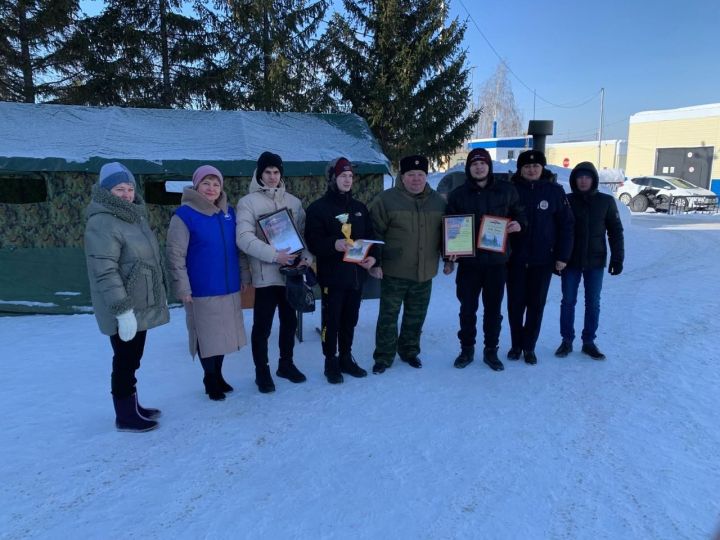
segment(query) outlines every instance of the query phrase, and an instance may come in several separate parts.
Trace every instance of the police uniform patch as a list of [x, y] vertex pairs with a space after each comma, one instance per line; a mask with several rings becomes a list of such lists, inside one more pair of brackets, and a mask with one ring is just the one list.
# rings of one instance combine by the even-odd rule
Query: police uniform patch
[[543, 210], [547, 210], [549, 206], [549, 204], [547, 200], [541, 200], [539, 204], [539, 208]]

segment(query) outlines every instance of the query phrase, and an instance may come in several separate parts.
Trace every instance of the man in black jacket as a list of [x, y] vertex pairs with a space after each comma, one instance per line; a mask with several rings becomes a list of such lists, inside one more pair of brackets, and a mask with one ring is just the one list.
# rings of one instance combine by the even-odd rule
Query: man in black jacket
[[353, 172], [351, 162], [342, 157], [330, 162], [326, 169], [328, 188], [326, 194], [308, 207], [306, 214], [305, 236], [309, 249], [317, 258], [318, 276], [322, 297], [322, 345], [325, 358], [325, 376], [330, 384], [343, 383], [343, 372], [355, 377], [365, 377], [368, 373], [356, 364], [351, 353], [355, 327], [357, 323], [363, 286], [368, 271], [375, 263], [375, 258], [369, 255], [360, 263], [342, 261], [349, 245], [343, 230], [354, 240], [364, 239], [373, 240], [374, 235], [368, 209], [364, 204], [352, 197]]
[[552, 173], [545, 168], [546, 159], [543, 153], [536, 150], [528, 150], [518, 156], [516, 172], [511, 179], [517, 190], [528, 219], [528, 227], [522, 232], [511, 237], [511, 255], [509, 260], [507, 284], [508, 296], [508, 315], [511, 332], [512, 346], [507, 356], [512, 360], [518, 360], [523, 353], [526, 364], [533, 365], [537, 363], [535, 347], [539, 334], [550, 281], [553, 271], [561, 273], [569, 259], [573, 243], [573, 228], [574, 220], [563, 188], [552, 181]]
[[561, 274], [562, 284], [562, 296], [560, 322], [562, 341], [554, 355], [565, 358], [572, 350], [572, 343], [575, 336], [574, 326], [575, 308], [580, 281], [583, 281], [585, 292], [585, 306], [584, 325], [581, 337], [583, 343], [581, 351], [594, 359], [601, 360], [605, 358], [594, 342], [599, 323], [600, 301], [604, 270], [607, 259], [607, 237], [610, 245], [610, 262], [608, 270], [610, 275], [618, 275], [622, 272], [624, 257], [624, 235], [615, 199], [610, 195], [598, 192], [599, 177], [596, 169], [592, 163], [584, 162], [577, 165], [570, 174], [571, 195], [567, 196], [575, 218], [573, 251], [567, 266]]
[[[459, 314], [460, 328], [458, 335], [462, 349], [454, 364], [455, 368], [464, 368], [474, 360], [474, 349], [477, 332], [477, 312], [479, 305], [479, 297], [482, 291], [484, 345], [483, 360], [492, 370], [501, 371], [504, 367], [497, 354], [502, 317], [501, 306], [504, 293], [508, 252], [494, 252], [476, 248], [474, 256], [458, 258], [458, 271], [456, 279], [456, 293], [461, 305]], [[446, 214], [474, 214], [476, 230], [485, 215], [511, 218], [506, 231], [513, 234], [528, 224], [516, 190], [509, 182], [496, 182], [493, 177], [491, 157], [485, 149], [477, 148], [468, 153], [465, 166], [466, 182], [450, 193]], [[453, 269], [455, 256], [445, 263], [444, 274], [450, 274]]]

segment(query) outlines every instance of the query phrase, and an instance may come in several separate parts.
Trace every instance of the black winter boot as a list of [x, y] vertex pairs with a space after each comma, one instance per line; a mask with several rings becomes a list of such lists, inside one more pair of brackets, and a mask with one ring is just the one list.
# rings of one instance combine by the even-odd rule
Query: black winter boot
[[222, 401], [226, 397], [220, 386], [220, 381], [217, 369], [218, 365], [217, 360], [219, 356], [215, 356], [204, 358], [201, 355], [200, 359], [204, 372], [203, 382], [205, 387], [205, 392], [212, 401]]
[[145, 408], [140, 405], [138, 400], [137, 393], [135, 393], [136, 405], [139, 414], [143, 417], [149, 420], [155, 420], [161, 416], [162, 414], [160, 410], [155, 408]]
[[360, 367], [350, 353], [341, 353], [338, 358], [341, 372], [348, 374], [356, 378], [362, 378], [367, 376], [367, 371]]
[[137, 410], [136, 395], [135, 394], [122, 398], [118, 398], [113, 395], [113, 400], [116, 416], [115, 424], [118, 431], [138, 432], [144, 432], [152, 430], [158, 427], [157, 421], [147, 419], [141, 416]]
[[280, 359], [276, 375], [283, 378], [287, 379], [294, 383], [301, 383], [306, 381], [306, 376], [301, 372], [298, 369], [295, 365], [292, 360], [287, 361], [287, 360]]
[[504, 370], [504, 366], [497, 356], [497, 347], [485, 347], [483, 353], [483, 360], [485, 364], [489, 366], [492, 370], [496, 371], [500, 371]]
[[530, 365], [536, 365], [537, 363], [537, 358], [535, 353], [534, 350], [528, 350], [524, 351], [524, 362]]
[[474, 347], [470, 346], [471, 347], [461, 347], [461, 352], [457, 357], [454, 362], [454, 367], [460, 369], [464, 368], [474, 361]]
[[205, 386], [205, 391], [208, 395], [210, 400], [217, 401], [221, 401], [226, 399], [225, 394], [221, 391], [220, 387], [219, 378], [217, 373], [206, 373], [203, 379], [203, 382]]
[[401, 357], [401, 361], [405, 362], [406, 363], [412, 367], [416, 369], [418, 369], [422, 368], [422, 362], [418, 357], [404, 358]]
[[522, 350], [520, 348], [512, 347], [511, 348], [507, 354], [507, 358], [510, 360], [514, 361], [519, 360], [522, 354]]
[[563, 340], [560, 345], [554, 353], [556, 357], [564, 358], [568, 356], [573, 350], [571, 342]]
[[275, 391], [275, 387], [270, 371], [269, 366], [270, 365], [266, 364], [262, 366], [256, 366], [255, 370], [256, 372], [256, 377], [255, 382], [258, 387], [259, 392], [264, 393], [270, 393]]
[[373, 367], [372, 370], [373, 374], [381, 374], [385, 372], [388, 367], [385, 364], [376, 362]]
[[606, 357], [598, 348], [594, 343], [584, 343], [582, 347], [581, 351], [585, 354], [596, 360], [604, 360]]
[[229, 393], [235, 390], [224, 378], [222, 373], [222, 369], [224, 357], [222, 356], [218, 356], [215, 362], [216, 370], [218, 377], [219, 386], [221, 391], [225, 393]]
[[341, 372], [339, 363], [339, 359], [335, 356], [331, 357], [326, 357], [325, 360], [324, 374], [330, 384], [340, 384], [344, 382], [344, 379]]

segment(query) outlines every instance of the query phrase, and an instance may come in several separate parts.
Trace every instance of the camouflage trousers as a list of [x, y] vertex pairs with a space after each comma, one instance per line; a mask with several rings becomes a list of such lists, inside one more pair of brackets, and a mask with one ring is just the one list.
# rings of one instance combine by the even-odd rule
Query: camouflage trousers
[[[376, 330], [376, 346], [373, 356], [375, 362], [389, 366], [393, 363], [396, 353], [403, 359], [416, 358], [420, 352], [420, 336], [426, 316], [432, 289], [432, 280], [421, 282], [405, 279], [392, 277], [385, 275], [381, 282], [380, 306]], [[403, 312], [399, 336], [398, 335], [398, 318], [402, 306]]]

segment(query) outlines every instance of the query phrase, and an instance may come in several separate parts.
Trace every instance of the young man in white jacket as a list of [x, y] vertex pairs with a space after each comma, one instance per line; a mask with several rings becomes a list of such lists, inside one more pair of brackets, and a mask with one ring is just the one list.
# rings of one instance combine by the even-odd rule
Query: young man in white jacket
[[242, 282], [251, 284], [255, 289], [255, 297], [251, 338], [252, 351], [256, 372], [256, 383], [261, 394], [272, 392], [276, 389], [269, 369], [268, 341], [276, 308], [280, 317], [279, 342], [280, 357], [276, 374], [295, 383], [305, 382], [306, 378], [293, 363], [294, 342], [298, 316], [287, 300], [284, 276], [280, 272], [281, 266], [298, 265], [310, 265], [313, 256], [306, 250], [293, 255], [286, 250], [277, 250], [267, 242], [257, 223], [259, 218], [285, 208], [289, 209], [298, 231], [304, 231], [305, 215], [300, 199], [286, 192], [283, 178], [283, 162], [279, 155], [264, 151], [260, 156], [249, 187], [249, 193], [240, 199], [237, 205], [237, 220], [236, 241], [241, 253]]

